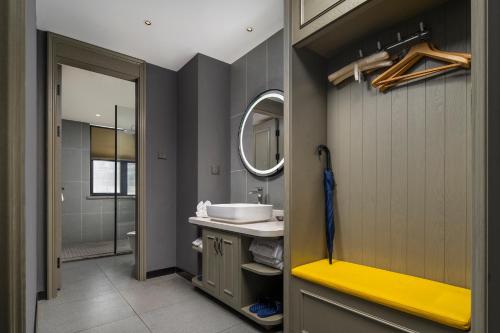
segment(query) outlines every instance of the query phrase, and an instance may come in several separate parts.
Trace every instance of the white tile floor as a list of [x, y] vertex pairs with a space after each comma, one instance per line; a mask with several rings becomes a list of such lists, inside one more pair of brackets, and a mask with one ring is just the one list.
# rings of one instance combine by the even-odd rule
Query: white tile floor
[[175, 274], [139, 282], [132, 277], [133, 259], [132, 255], [118, 256], [66, 263], [62, 266], [62, 289], [56, 299], [38, 302], [38, 333], [76, 332], [129, 333], [167, 332], [172, 333], [247, 333], [266, 332], [191, 286], [187, 280]]

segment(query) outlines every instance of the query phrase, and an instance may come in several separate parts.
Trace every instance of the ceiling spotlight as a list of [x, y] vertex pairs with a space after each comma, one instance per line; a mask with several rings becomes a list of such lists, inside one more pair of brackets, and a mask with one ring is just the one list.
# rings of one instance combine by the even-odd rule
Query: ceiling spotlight
[[150, 20], [145, 20], [144, 23], [145, 25], [150, 26], [152, 25], [152, 21]]
[[252, 27], [247, 27], [246, 30], [248, 32], [253, 32], [254, 28]]
[[101, 117], [101, 114], [96, 114], [96, 117]]

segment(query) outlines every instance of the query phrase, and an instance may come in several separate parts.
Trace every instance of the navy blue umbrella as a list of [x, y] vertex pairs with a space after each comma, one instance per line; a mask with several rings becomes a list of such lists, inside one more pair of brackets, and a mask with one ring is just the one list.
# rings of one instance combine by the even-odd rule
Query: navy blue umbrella
[[334, 175], [332, 170], [331, 157], [328, 147], [324, 145], [320, 145], [317, 149], [319, 155], [321, 156], [322, 152], [326, 152], [326, 161], [327, 165], [324, 171], [324, 181], [325, 203], [326, 232], [326, 238], [329, 261], [332, 265], [333, 245], [334, 237], [335, 233], [334, 214], [334, 206], [333, 197], [335, 184]]

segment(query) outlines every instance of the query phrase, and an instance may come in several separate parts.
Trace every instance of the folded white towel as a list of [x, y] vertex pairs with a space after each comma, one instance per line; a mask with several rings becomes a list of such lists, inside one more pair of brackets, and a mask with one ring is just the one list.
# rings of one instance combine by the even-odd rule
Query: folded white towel
[[283, 260], [283, 240], [281, 239], [278, 240], [274, 239], [270, 240], [266, 239], [260, 239], [254, 238], [250, 246], [249, 251], [253, 253], [254, 255], [257, 254], [263, 257], [274, 259]]
[[261, 264], [272, 267], [278, 269], [283, 270], [284, 264], [282, 260], [277, 259], [273, 259], [258, 255], [259, 254], [254, 254], [253, 257], [254, 261]]
[[201, 201], [198, 203], [196, 209], [197, 209], [196, 214], [197, 217], [208, 217], [207, 210], [207, 206], [211, 206], [211, 202], [207, 200], [206, 202]]
[[192, 242], [192, 245], [196, 247], [200, 247], [202, 244], [202, 239], [200, 238], [198, 238]]

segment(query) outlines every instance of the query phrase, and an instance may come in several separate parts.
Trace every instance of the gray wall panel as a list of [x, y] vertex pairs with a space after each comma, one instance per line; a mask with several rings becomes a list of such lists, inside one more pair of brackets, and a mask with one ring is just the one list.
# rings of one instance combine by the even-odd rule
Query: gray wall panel
[[192, 273], [196, 273], [198, 269], [197, 255], [191, 248], [191, 242], [198, 236], [197, 228], [187, 222], [188, 218], [194, 214], [198, 198], [197, 192], [198, 176], [197, 166], [198, 162], [198, 101], [197, 97], [198, 92], [197, 75], [197, 58], [193, 58], [178, 72], [179, 78], [179, 102], [178, 125], [178, 146], [177, 163], [178, 167], [177, 188], [177, 199], [178, 203], [177, 220], [177, 238], [176, 255], [177, 267]]
[[283, 30], [281, 30], [236, 61], [231, 65], [230, 100], [231, 111], [229, 120], [230, 132], [230, 174], [231, 202], [256, 202], [255, 196], [250, 196], [246, 193], [258, 186], [263, 187], [266, 200], [274, 205], [276, 209], [283, 209], [284, 189], [283, 173], [272, 177], [264, 178], [258, 178], [247, 172], [240, 172], [245, 169], [241, 161], [238, 150], [238, 134], [240, 122], [247, 105], [256, 95], [267, 89], [278, 89], [283, 90], [284, 79], [283, 74], [284, 67], [283, 62], [284, 45], [283, 38]]
[[[178, 106], [177, 83], [177, 73], [157, 66], [147, 64], [146, 70], [147, 84], [146, 100], [147, 110], [147, 151], [148, 165], [147, 224], [147, 271], [176, 266], [176, 236], [177, 196], [176, 190], [177, 168], [177, 114]], [[166, 155], [166, 160], [157, 158], [160, 153]]]

